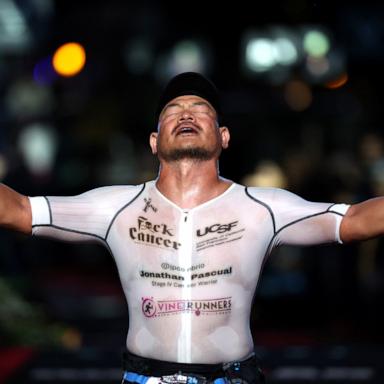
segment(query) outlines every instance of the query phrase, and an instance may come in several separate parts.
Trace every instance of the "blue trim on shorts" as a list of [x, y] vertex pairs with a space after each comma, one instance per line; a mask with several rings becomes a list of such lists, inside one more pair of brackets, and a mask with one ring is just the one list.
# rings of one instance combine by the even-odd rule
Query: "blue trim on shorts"
[[[147, 376], [136, 374], [138, 373], [131, 372], [125, 371], [127, 372], [124, 372], [123, 380], [130, 382], [141, 384], [145, 384], [149, 379], [149, 378], [154, 376]], [[213, 381], [213, 384], [226, 384], [227, 382], [224, 377], [222, 378], [218, 378]], [[192, 379], [196, 379], [193, 377], [189, 377]], [[192, 384], [193, 380], [191, 380], [191, 384]], [[189, 379], [188, 382], [189, 384]]]
[[140, 384], [144, 384], [147, 382], [150, 377], [148, 376], [140, 375], [136, 373], [132, 372], [127, 372], [127, 370], [124, 374], [123, 379], [130, 382], [134, 382]]

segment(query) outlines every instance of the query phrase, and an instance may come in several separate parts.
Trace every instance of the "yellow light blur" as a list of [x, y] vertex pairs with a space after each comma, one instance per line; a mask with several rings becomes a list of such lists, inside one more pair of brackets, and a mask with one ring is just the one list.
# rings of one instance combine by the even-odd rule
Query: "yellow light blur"
[[79, 44], [74, 42], [70, 42], [63, 45], [58, 48], [55, 53], [53, 57], [52, 63], [55, 70], [58, 74], [62, 76], [69, 77], [73, 76], [79, 73], [83, 68], [85, 64], [86, 60], [86, 56], [84, 48]]
[[330, 89], [335, 89], [339, 88], [348, 82], [348, 75], [345, 73], [343, 73], [340, 77], [336, 79], [325, 84], [326, 87]]
[[67, 328], [64, 332], [61, 337], [61, 342], [64, 347], [71, 350], [77, 350], [81, 348], [83, 340], [82, 335], [77, 329], [71, 328]]
[[312, 101], [312, 92], [309, 86], [303, 82], [298, 80], [291, 80], [286, 84], [284, 92], [284, 96], [287, 103], [292, 110], [299, 111], [303, 111], [311, 105]]
[[261, 187], [287, 188], [287, 178], [280, 166], [274, 162], [268, 160], [264, 160], [259, 163], [254, 169], [252, 173], [247, 175], [243, 178], [242, 183], [248, 186]]

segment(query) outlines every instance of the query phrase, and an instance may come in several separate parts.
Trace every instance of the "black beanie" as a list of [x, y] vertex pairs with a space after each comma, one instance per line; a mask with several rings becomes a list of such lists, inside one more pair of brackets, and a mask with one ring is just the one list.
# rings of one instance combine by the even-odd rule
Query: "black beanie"
[[156, 113], [156, 119], [158, 119], [165, 105], [175, 98], [185, 95], [196, 95], [208, 101], [216, 111], [218, 118], [221, 113], [218, 90], [212, 82], [199, 73], [193, 72], [185, 72], [177, 75], [171, 79], [164, 89], [160, 97]]

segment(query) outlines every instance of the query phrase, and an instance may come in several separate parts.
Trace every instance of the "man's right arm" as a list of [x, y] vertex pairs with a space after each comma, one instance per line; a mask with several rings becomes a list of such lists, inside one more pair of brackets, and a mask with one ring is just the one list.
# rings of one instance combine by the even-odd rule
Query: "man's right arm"
[[0, 226], [21, 232], [27, 234], [31, 234], [32, 228], [32, 213], [29, 198], [17, 192], [3, 184], [0, 184]]

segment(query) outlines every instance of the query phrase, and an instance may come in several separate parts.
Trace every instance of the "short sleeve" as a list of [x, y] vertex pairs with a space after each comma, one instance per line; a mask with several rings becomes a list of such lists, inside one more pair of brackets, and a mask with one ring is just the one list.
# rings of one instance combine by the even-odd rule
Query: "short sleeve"
[[79, 195], [75, 196], [62, 197], [58, 196], [38, 197], [30, 197], [32, 212], [32, 234], [35, 236], [44, 236], [66, 241], [87, 241], [106, 242], [108, 230], [116, 214], [136, 196], [143, 189], [138, 186], [112, 186], [94, 189]]
[[341, 243], [339, 231], [342, 219], [349, 207], [347, 204], [337, 204], [317, 202], [310, 202], [286, 190], [271, 188], [248, 188], [249, 194], [263, 203], [269, 210], [273, 219], [274, 229], [274, 235], [271, 243], [272, 247], [285, 244], [294, 245], [308, 245], [323, 244], [335, 242]]

